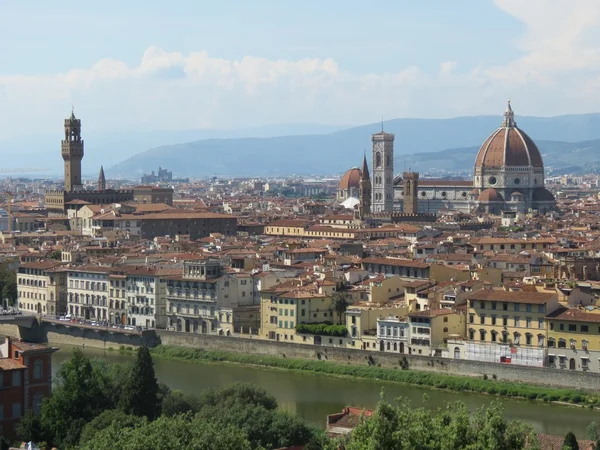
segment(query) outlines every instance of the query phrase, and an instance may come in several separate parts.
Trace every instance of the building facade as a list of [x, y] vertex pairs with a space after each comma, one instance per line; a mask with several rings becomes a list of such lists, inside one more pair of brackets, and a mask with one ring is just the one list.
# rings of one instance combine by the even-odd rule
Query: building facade
[[39, 262], [21, 263], [17, 271], [17, 294], [19, 309], [23, 311], [32, 312], [39, 314], [57, 315], [66, 313], [67, 307], [67, 280], [66, 272], [61, 269], [62, 262], [52, 260]]

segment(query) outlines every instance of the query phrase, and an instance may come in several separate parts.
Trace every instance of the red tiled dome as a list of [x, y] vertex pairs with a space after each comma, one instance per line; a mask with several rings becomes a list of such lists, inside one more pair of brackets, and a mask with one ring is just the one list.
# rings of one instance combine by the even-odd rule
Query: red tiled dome
[[533, 201], [536, 202], [552, 202], [556, 201], [554, 196], [550, 191], [545, 188], [538, 188], [534, 190], [533, 195]]
[[361, 176], [361, 170], [355, 167], [347, 171], [343, 176], [340, 181], [338, 186], [338, 190], [342, 190], [359, 189]]
[[478, 153], [475, 163], [475, 168], [498, 168], [504, 166], [531, 166], [539, 168], [543, 168], [543, 163], [541, 155], [536, 145], [530, 137], [524, 132], [518, 128], [514, 119], [514, 115], [509, 102], [502, 125], [485, 140]]
[[504, 200], [502, 196], [497, 190], [490, 188], [489, 188], [482, 191], [478, 198], [478, 201], [481, 202], [485, 203], [492, 202], [503, 202]]

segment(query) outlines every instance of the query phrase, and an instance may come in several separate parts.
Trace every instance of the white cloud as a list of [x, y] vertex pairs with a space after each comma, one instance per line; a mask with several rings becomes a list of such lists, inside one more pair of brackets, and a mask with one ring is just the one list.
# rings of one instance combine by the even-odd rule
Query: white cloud
[[202, 50], [185, 54], [150, 46], [141, 56], [139, 64], [130, 67], [123, 61], [106, 58], [87, 68], [75, 68], [64, 73], [29, 76], [0, 76], [0, 137], [23, 133], [55, 131], [72, 103], [85, 119], [86, 128], [118, 129], [135, 128], [169, 129], [203, 127], [245, 127], [276, 123], [309, 122], [357, 124], [376, 121], [380, 117], [446, 117], [495, 112], [501, 114], [506, 98], [512, 97], [517, 114], [548, 115], [596, 111], [600, 102], [600, 2], [596, 0], [558, 0], [550, 2], [542, 0], [495, 0], [497, 6], [523, 23], [525, 31], [510, 42], [496, 42], [489, 48], [492, 58], [495, 46], [517, 47], [523, 54], [506, 64], [481, 63], [473, 67], [462, 61], [447, 60], [436, 62], [438, 70], [427, 71], [407, 61], [403, 69], [396, 72], [359, 74], [350, 72], [332, 58], [310, 58], [294, 60], [275, 60], [249, 55], [235, 60], [218, 58]]

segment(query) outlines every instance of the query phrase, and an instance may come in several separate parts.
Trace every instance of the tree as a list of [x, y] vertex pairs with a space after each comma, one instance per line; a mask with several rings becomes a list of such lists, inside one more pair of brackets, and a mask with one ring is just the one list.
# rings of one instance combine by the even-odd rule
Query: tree
[[460, 450], [520, 450], [524, 448], [537, 448], [537, 440], [531, 427], [517, 421], [508, 421], [504, 418], [502, 406], [499, 402], [494, 402], [487, 408], [483, 408], [472, 415], [464, 404], [459, 402], [447, 405], [446, 408], [434, 410], [423, 408], [413, 408], [408, 402], [399, 400], [395, 407], [381, 399], [376, 410], [370, 418], [363, 418], [352, 434], [346, 446], [346, 450], [357, 450], [381, 448], [398, 449]]
[[162, 415], [171, 416], [188, 412], [197, 413], [200, 409], [200, 399], [193, 395], [181, 393], [183, 392], [176, 390], [167, 393], [162, 400], [161, 409]]
[[338, 319], [338, 323], [342, 323], [342, 316], [347, 309], [350, 304], [350, 298], [347, 292], [338, 291], [333, 294], [332, 299], [332, 309], [337, 313]]
[[27, 410], [21, 419], [18, 426], [17, 431], [17, 435], [22, 441], [29, 442], [31, 441], [36, 442], [41, 442], [44, 438], [41, 423], [40, 416], [31, 410]]
[[592, 421], [586, 428], [586, 432], [589, 440], [596, 441], [600, 438], [597, 425], [595, 421]]
[[563, 444], [563, 450], [579, 450], [579, 446], [576, 437], [573, 432], [569, 431], [566, 435]]
[[134, 428], [144, 424], [144, 419], [136, 416], [130, 415], [118, 410], [106, 410], [96, 417], [84, 427], [81, 433], [79, 444], [80, 446], [95, 440], [98, 433], [111, 426], [116, 424], [121, 429]]
[[55, 377], [56, 382], [52, 396], [43, 400], [42, 404], [40, 421], [44, 440], [60, 448], [69, 448], [74, 446], [78, 443], [81, 431], [86, 424], [103, 411], [111, 406], [109, 397], [105, 395], [104, 391], [110, 384], [106, 378], [106, 374], [96, 369], [89, 359], [84, 355], [80, 349], [75, 349], [72, 358], [63, 364]]
[[16, 272], [12, 270], [5, 269], [0, 271], [0, 289], [2, 298], [7, 300], [9, 305], [15, 305], [18, 293], [17, 289], [17, 285]]
[[144, 416], [153, 421], [160, 413], [159, 385], [156, 378], [151, 355], [148, 347], [144, 346], [137, 349], [137, 357], [123, 389], [121, 400], [121, 408], [124, 412], [138, 416]]
[[277, 409], [277, 402], [275, 398], [265, 390], [249, 383], [243, 383], [240, 382], [218, 388], [211, 388], [204, 391], [200, 397], [200, 408], [207, 406], [218, 406], [222, 408], [226, 408], [241, 405], [257, 405], [269, 410], [273, 410]]
[[62, 252], [59, 250], [55, 250], [50, 254], [50, 258], [54, 260], [59, 260], [59, 262], [62, 258]]

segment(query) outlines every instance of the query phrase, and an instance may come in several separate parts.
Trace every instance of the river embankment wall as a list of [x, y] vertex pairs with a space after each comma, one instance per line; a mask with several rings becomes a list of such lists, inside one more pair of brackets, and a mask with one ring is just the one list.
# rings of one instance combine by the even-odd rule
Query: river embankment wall
[[157, 333], [163, 345], [214, 350], [236, 353], [253, 354], [259, 358], [264, 355], [295, 359], [322, 360], [343, 364], [380, 366], [386, 368], [395, 368], [399, 370], [402, 364], [407, 364], [409, 369], [442, 373], [450, 375], [482, 377], [486, 375], [491, 378], [495, 375], [500, 380], [571, 389], [579, 389], [587, 391], [600, 391], [600, 374], [505, 364], [415, 355], [406, 355], [362, 350], [287, 343], [257, 339], [206, 335], [193, 335], [186, 333], [159, 331]]
[[[159, 330], [155, 332], [147, 332], [143, 335], [129, 335], [118, 333], [106, 333], [76, 328], [55, 327], [51, 324], [42, 323], [35, 332], [36, 342], [47, 342], [52, 345], [73, 345], [104, 349], [126, 347], [136, 347], [142, 345], [154, 346], [160, 344], [171, 346], [221, 351], [234, 353], [253, 354], [258, 358], [262, 355], [284, 358], [328, 361], [342, 364], [361, 365], [369, 365], [399, 369], [402, 365], [414, 370], [443, 373], [450, 375], [478, 377], [486, 376], [500, 380], [561, 388], [600, 391], [600, 374], [585, 372], [521, 366], [505, 364], [415, 355], [408, 355], [352, 349], [278, 342], [248, 337], [232, 337], [197, 334]], [[0, 335], [29, 340], [30, 330], [14, 325], [0, 324]]]

